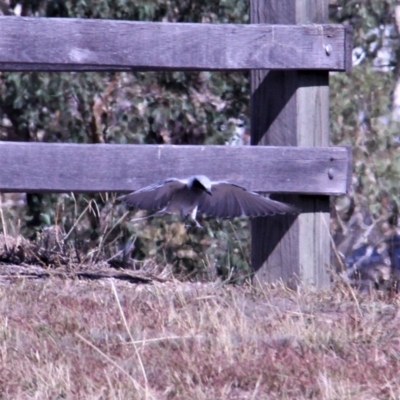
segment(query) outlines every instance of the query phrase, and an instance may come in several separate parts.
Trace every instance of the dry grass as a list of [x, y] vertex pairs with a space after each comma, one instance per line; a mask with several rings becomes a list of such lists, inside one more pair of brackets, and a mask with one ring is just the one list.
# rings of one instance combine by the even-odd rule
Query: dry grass
[[0, 285], [0, 398], [19, 399], [33, 398], [100, 399], [327, 399], [396, 399], [400, 397], [398, 373], [400, 369], [400, 298], [395, 296], [355, 293], [349, 288], [339, 286], [325, 291], [314, 291], [302, 289], [295, 293], [281, 287], [259, 289], [211, 284], [179, 283], [157, 283], [150, 285], [134, 285], [113, 280], [91, 281], [49, 279], [41, 281], [22, 281]]

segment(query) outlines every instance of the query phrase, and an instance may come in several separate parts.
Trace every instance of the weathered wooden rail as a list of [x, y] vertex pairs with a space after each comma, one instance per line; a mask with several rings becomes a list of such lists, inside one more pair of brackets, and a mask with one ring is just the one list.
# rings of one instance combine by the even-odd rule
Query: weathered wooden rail
[[348, 148], [329, 147], [329, 90], [328, 71], [349, 71], [351, 67], [351, 31], [344, 26], [327, 24], [328, 0], [305, 1], [251, 0], [251, 25], [217, 24], [185, 24], [95, 20], [0, 17], [0, 70], [5, 71], [218, 70], [252, 70], [251, 124], [253, 145], [264, 145], [256, 147], [206, 146], [171, 146], [99, 145], [27, 143], [0, 143], [0, 191], [62, 192], [129, 191], [167, 177], [183, 177], [201, 172], [213, 179], [225, 179], [244, 185], [251, 190], [286, 193], [285, 200], [302, 206], [303, 213], [297, 217], [287, 216], [256, 219], [252, 228], [252, 265], [261, 280], [281, 279], [291, 284], [300, 281], [321, 286], [330, 282], [326, 270], [330, 262], [329, 225], [329, 195], [345, 194], [351, 182], [351, 153]]
[[281, 25], [264, 25], [169, 23], [50, 18], [20, 18], [0, 17], [0, 41], [1, 45], [0, 60], [0, 70], [92, 71], [99, 70], [242, 70], [258, 68], [267, 69], [310, 69], [343, 71], [350, 68], [348, 55], [344, 48], [349, 44], [348, 31], [341, 25], [322, 24], [293, 26]]
[[[131, 191], [146, 185], [150, 182], [157, 182], [162, 177], [179, 176], [183, 177], [199, 174], [211, 176], [216, 180], [226, 180], [238, 183], [253, 191], [265, 191], [273, 193], [283, 193], [324, 194], [337, 195], [347, 192], [351, 170], [349, 150], [342, 147], [312, 148], [259, 146], [259, 147], [242, 146], [138, 145], [88, 144], [68, 144], [0, 142], [0, 158], [2, 165], [0, 176], [0, 186], [2, 190], [15, 192], [28, 190], [39, 192], [74, 192]], [[243, 174], [251, 169], [252, 174]], [[34, 175], [31, 171], [41, 171]], [[24, 160], [19, 163], [14, 160]]]

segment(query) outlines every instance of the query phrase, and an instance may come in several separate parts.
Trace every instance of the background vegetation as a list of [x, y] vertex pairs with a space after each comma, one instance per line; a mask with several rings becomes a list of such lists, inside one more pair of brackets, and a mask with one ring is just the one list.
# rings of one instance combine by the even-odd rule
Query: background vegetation
[[[95, 143], [124, 143], [219, 144], [234, 142], [249, 116], [249, 74], [240, 72], [226, 73], [209, 72], [103, 73], [0, 73], [0, 140]], [[354, 148], [354, 204], [347, 198], [337, 200], [341, 216], [354, 206], [361, 208], [374, 220], [381, 217], [388, 199], [398, 202], [399, 192], [397, 183], [400, 171], [397, 149], [399, 141], [395, 91], [398, 77], [398, 35], [394, 13], [396, 2], [391, 0], [377, 2], [373, 0], [355, 1], [341, 0], [329, 9], [332, 22], [349, 23], [355, 27], [355, 68], [352, 74], [337, 73], [331, 75], [331, 139], [333, 144], [351, 144]], [[49, 227], [57, 226], [62, 235], [70, 234], [62, 246], [85, 249], [88, 261], [111, 256], [121, 250], [136, 260], [153, 257], [172, 266], [177, 273], [205, 279], [219, 272], [226, 277], [234, 270], [248, 271], [249, 237], [247, 221], [221, 222], [213, 220], [202, 221], [205, 231], [189, 231], [173, 217], [132, 224], [123, 222], [116, 229], [110, 230], [125, 212], [121, 207], [113, 205], [113, 196], [84, 196], [27, 194], [27, 206], [20, 208], [13, 197], [10, 207], [4, 209], [3, 230], [39, 240]], [[5, 15], [94, 18], [159, 21], [231, 23], [248, 23], [248, 2], [243, 0], [172, 0], [142, 1], [116, 0], [86, 0], [64, 1], [56, 0], [8, 1], [2, 0], [0, 8]]]

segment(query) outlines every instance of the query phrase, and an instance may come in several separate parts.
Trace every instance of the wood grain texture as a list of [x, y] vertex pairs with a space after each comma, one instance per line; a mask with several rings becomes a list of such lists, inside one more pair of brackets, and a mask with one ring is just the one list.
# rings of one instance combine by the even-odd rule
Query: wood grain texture
[[[252, 144], [291, 146], [329, 146], [329, 77], [326, 71], [267, 71], [257, 70], [252, 72], [251, 124], [252, 132]], [[326, 270], [330, 263], [329, 220], [329, 196], [303, 196], [283, 195], [275, 198], [300, 206], [305, 211], [297, 217], [290, 216], [281, 216], [273, 219], [261, 218], [252, 222], [252, 266], [258, 280], [273, 282], [281, 279], [292, 286], [299, 282], [321, 286], [328, 284], [329, 280]], [[323, 23], [328, 19], [328, 0], [251, 0], [251, 23], [286, 24]]]
[[[344, 26], [328, 24], [290, 25], [164, 23], [103, 20], [49, 18], [0, 17], [0, 70], [49, 70], [58, 71], [107, 70], [240, 70], [260, 68], [265, 69], [313, 69], [342, 71], [346, 68], [348, 37]], [[332, 52], [327, 55], [326, 46], [330, 46]]]
[[62, 144], [40, 143], [0, 142], [0, 191], [71, 192], [131, 191], [170, 177], [184, 178], [196, 174], [205, 174], [213, 180], [225, 180], [242, 185], [252, 191], [303, 193], [343, 194], [347, 192], [351, 153], [344, 147], [319, 148], [230, 146], [173, 146], [163, 145]]

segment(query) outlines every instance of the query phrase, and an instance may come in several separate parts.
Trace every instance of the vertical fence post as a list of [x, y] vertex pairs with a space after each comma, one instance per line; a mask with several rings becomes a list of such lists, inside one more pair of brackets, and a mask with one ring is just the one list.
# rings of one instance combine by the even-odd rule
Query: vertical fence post
[[[304, 146], [329, 146], [329, 73], [322, 71], [275, 71], [253, 70], [251, 74], [251, 132], [253, 145]], [[329, 210], [329, 196], [307, 196], [281, 195], [279, 199], [298, 205], [303, 211], [299, 217], [283, 216], [256, 219], [252, 223], [252, 266], [257, 281], [272, 282], [282, 279], [287, 284], [295, 286], [299, 281], [319, 287], [329, 284], [329, 276], [326, 271], [330, 263]], [[328, 22], [328, 0], [251, 0], [250, 15], [250, 23], [287, 24], [301, 24], [324, 23]]]

